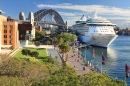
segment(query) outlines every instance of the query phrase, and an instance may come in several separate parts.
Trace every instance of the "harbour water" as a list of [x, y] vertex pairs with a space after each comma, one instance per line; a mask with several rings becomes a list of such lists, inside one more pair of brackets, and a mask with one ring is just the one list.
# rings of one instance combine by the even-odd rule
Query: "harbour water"
[[[82, 54], [88, 61], [92, 62], [95, 66], [96, 67], [99, 69], [101, 69], [102, 55], [102, 51], [106, 59], [105, 65], [102, 65], [102, 71], [107, 74], [111, 77], [115, 78], [115, 80], [118, 79], [123, 79], [124, 81], [125, 77], [125, 68], [126, 62], [130, 67], [130, 36], [118, 36], [116, 40], [113, 40], [115, 41], [111, 44], [109, 46], [106, 50], [106, 48], [102, 48], [96, 47], [88, 48], [89, 49], [84, 48], [80, 49], [82, 53]], [[126, 78], [126, 79], [128, 86], [130, 86], [130, 77], [128, 78]], [[94, 48], [95, 52], [96, 52], [96, 56], [94, 60], [93, 59], [93, 48]]]

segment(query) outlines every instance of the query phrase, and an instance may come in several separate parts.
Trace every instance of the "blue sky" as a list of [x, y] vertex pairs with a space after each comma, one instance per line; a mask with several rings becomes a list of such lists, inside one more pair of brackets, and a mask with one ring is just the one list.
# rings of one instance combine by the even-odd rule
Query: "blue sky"
[[116, 25], [122, 28], [130, 27], [130, 0], [1, 0], [0, 3], [0, 10], [2, 10], [3, 11], [5, 16], [12, 16], [12, 18], [14, 18], [18, 19], [19, 17], [19, 12], [24, 12], [26, 18], [28, 17], [28, 13], [31, 12], [35, 12], [41, 9], [49, 8], [50, 7], [58, 12], [62, 17], [64, 21], [68, 21], [69, 25], [70, 25], [74, 24], [76, 20], [79, 20], [82, 15], [91, 16], [91, 12], [95, 10], [98, 12], [98, 16], [100, 16], [108, 19], [113, 23], [118, 24]]

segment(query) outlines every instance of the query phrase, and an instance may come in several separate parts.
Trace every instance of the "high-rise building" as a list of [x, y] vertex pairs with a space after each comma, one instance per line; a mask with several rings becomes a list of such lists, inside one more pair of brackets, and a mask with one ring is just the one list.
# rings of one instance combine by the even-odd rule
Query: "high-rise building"
[[23, 12], [20, 12], [19, 15], [19, 20], [25, 20], [25, 16]]
[[34, 25], [34, 14], [31, 12], [29, 12], [28, 19], [32, 25], [33, 27]]

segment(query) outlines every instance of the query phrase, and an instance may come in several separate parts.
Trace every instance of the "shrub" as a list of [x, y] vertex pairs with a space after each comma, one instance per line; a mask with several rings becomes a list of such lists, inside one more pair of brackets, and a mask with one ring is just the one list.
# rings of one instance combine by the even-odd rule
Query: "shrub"
[[39, 53], [36, 51], [32, 51], [30, 54], [31, 57], [38, 57]]
[[26, 49], [23, 49], [22, 52], [23, 55], [29, 55], [30, 54], [30, 50]]
[[40, 44], [40, 42], [39, 41], [35, 41], [34, 44], [35, 46], [39, 46]]

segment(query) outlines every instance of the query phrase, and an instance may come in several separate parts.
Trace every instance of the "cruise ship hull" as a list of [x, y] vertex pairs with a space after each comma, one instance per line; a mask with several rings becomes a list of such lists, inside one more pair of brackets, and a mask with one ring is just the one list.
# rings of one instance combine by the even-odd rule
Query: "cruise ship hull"
[[81, 35], [78, 36], [80, 41], [86, 43], [90, 45], [98, 46], [107, 48], [117, 37], [117, 35], [113, 34], [101, 34], [99, 33], [93, 34], [92, 33], [88, 35], [83, 35], [85, 36]]
[[115, 33], [114, 29], [116, 26], [117, 25], [110, 22], [110, 21], [104, 18], [100, 17], [97, 16], [95, 11], [94, 13], [93, 11], [93, 17], [91, 18], [88, 17], [87, 20], [84, 15], [82, 16], [80, 20], [76, 21], [76, 24], [72, 26], [73, 28], [73, 32], [77, 34], [78, 35], [78, 39], [82, 42], [86, 43], [90, 45], [93, 45], [103, 47], [107, 47], [116, 39], [117, 35]]

